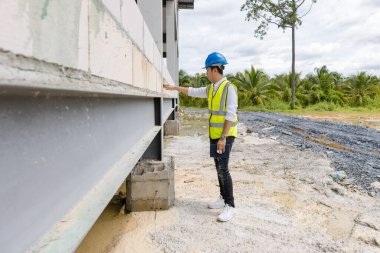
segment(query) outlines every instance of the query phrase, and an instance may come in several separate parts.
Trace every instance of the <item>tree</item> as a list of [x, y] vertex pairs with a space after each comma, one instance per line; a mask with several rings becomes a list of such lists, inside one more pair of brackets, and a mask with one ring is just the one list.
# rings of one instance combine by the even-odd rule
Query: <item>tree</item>
[[208, 85], [209, 84], [209, 80], [208, 80], [206, 75], [203, 72], [202, 74], [196, 73], [192, 80], [192, 85], [190, 86], [198, 88], [199, 87], [204, 87]]
[[[291, 101], [291, 87], [292, 73], [288, 73], [290, 74], [285, 74], [275, 75], [275, 77], [271, 79], [272, 85], [273, 83], [273, 88], [277, 93], [282, 100], [287, 102]], [[299, 84], [300, 75], [298, 72], [296, 75], [296, 86], [298, 82]]]
[[331, 103], [332, 102], [336, 104], [344, 105], [345, 103], [344, 93], [342, 91], [341, 85], [343, 81], [341, 74], [334, 72], [330, 72], [325, 65], [320, 68], [314, 68], [316, 75], [312, 75], [308, 76], [308, 78], [312, 86], [312, 90], [317, 93], [319, 91], [319, 100], [327, 101]]
[[377, 95], [378, 89], [378, 82], [376, 78], [370, 75], [368, 75], [364, 72], [360, 72], [355, 76], [353, 76], [347, 80], [346, 91], [347, 94], [351, 100], [355, 105], [362, 106], [367, 102], [369, 98], [373, 98]]
[[269, 89], [268, 77], [261, 70], [257, 70], [252, 65], [250, 70], [246, 70], [242, 73], [239, 71], [233, 79], [234, 85], [235, 83], [239, 90], [243, 91], [242, 96], [243, 99], [241, 101], [239, 100], [242, 105], [245, 104], [257, 105], [264, 104], [265, 100], [267, 99], [267, 95], [270, 90]]
[[179, 72], [179, 86], [184, 87], [189, 86], [191, 78], [182, 68]]
[[292, 95], [291, 107], [294, 108], [295, 102], [295, 76], [296, 78], [295, 69], [295, 28], [303, 24], [302, 23], [301, 19], [309, 13], [313, 5], [318, 0], [310, 0], [310, 6], [303, 14], [299, 14], [300, 7], [305, 4], [307, 0], [246, 0], [246, 3], [241, 6], [241, 11], [247, 11], [246, 18], [247, 21], [252, 20], [259, 23], [255, 31], [255, 37], [262, 39], [267, 33], [268, 28], [270, 24], [274, 24], [279, 28], [285, 29], [290, 28], [292, 31]]

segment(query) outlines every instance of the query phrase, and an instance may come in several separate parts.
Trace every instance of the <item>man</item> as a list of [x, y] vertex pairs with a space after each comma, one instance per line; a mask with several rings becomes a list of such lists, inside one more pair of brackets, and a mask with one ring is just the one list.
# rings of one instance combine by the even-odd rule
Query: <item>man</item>
[[208, 207], [212, 209], [219, 209], [223, 208], [217, 219], [222, 222], [229, 221], [234, 215], [234, 208], [233, 185], [231, 176], [228, 167], [229, 157], [229, 153], [232, 147], [234, 140], [237, 136], [237, 91], [236, 87], [223, 76], [223, 71], [226, 64], [228, 64], [226, 58], [220, 53], [214, 52], [209, 54], [205, 62], [206, 76], [213, 83], [206, 87], [198, 88], [191, 88], [168, 85], [163, 85], [166, 90], [176, 90], [193, 97], [208, 98], [209, 120], [210, 149], [216, 146], [216, 153], [214, 159], [217, 172], [220, 190], [220, 198], [217, 200], [208, 204]]

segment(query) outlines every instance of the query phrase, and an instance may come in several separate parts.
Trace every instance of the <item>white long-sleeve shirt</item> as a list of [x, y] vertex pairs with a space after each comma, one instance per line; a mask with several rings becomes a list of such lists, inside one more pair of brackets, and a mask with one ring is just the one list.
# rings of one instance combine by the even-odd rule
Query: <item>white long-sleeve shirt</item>
[[[235, 89], [235, 88], [230, 85], [229, 84], [228, 89], [226, 105], [226, 114], [225, 119], [229, 121], [233, 121], [237, 113], [238, 104], [237, 101], [237, 95]], [[189, 96], [203, 98], [207, 98], [208, 96], [207, 92], [206, 91], [206, 87], [197, 88], [189, 87], [188, 94]], [[221, 83], [226, 80], [226, 77], [223, 77], [223, 78], [214, 84], [214, 90], [213, 88], [214, 95], [218, 88]]]

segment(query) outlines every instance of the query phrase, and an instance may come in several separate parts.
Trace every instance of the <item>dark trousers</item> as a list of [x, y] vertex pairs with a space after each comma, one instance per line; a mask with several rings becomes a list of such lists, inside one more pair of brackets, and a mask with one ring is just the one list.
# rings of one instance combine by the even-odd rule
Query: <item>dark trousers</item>
[[[214, 160], [216, 168], [219, 184], [220, 190], [220, 194], [223, 198], [226, 204], [228, 204], [233, 207], [235, 207], [234, 203], [233, 190], [233, 185], [231, 176], [228, 168], [229, 158], [229, 157], [226, 158], [214, 157]], [[229, 136], [228, 138], [227, 136], [226, 144], [230, 144], [231, 150], [235, 137], [231, 136]], [[215, 145], [218, 141], [218, 139], [210, 139], [210, 143]]]

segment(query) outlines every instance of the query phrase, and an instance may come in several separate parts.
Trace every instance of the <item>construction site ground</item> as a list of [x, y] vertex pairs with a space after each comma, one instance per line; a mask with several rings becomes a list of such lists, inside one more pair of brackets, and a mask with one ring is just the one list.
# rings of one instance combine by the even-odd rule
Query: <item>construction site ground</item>
[[[216, 199], [219, 195], [217, 179], [213, 159], [209, 157], [209, 145], [206, 112], [189, 110], [182, 116], [181, 136], [169, 136], [165, 138], [165, 156], [174, 156], [176, 165], [175, 172], [175, 205], [167, 211], [151, 211], [122, 214], [120, 204], [110, 203], [82, 243], [76, 252], [276, 252], [380, 252], [380, 189], [376, 188], [380, 177], [380, 138], [380, 132], [373, 129], [328, 121], [320, 121], [269, 113], [241, 113], [239, 127], [239, 135], [234, 144], [230, 160], [230, 169], [234, 184], [236, 215], [231, 221], [225, 223], [217, 222], [218, 210], [211, 210], [207, 208], [208, 201]], [[344, 170], [348, 178], [335, 177], [337, 170]]]

